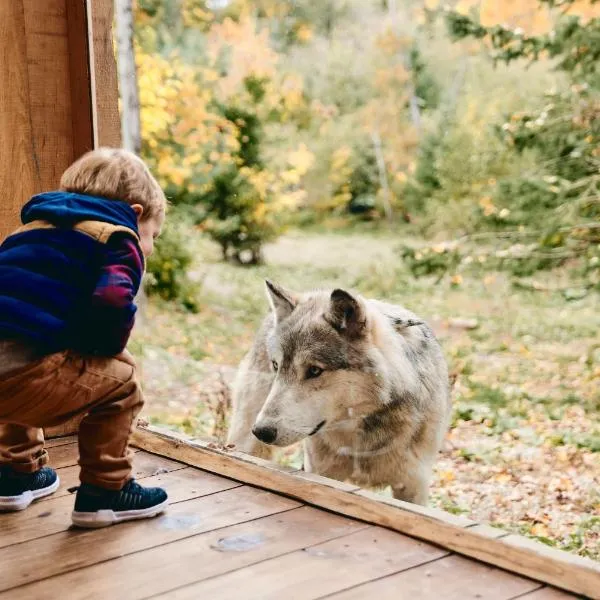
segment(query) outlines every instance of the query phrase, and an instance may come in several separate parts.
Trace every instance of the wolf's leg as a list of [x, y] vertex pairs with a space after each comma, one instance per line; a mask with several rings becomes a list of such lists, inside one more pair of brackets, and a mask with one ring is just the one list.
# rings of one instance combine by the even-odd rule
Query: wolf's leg
[[393, 495], [395, 499], [409, 502], [425, 506], [427, 505], [429, 494], [429, 478], [422, 473], [413, 472], [410, 476], [406, 476], [403, 481], [392, 486]]

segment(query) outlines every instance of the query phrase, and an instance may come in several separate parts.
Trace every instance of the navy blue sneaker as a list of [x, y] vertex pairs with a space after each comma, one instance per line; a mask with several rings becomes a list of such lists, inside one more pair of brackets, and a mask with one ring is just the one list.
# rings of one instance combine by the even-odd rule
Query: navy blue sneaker
[[138, 484], [134, 479], [130, 479], [122, 489], [118, 491], [109, 490], [84, 483], [78, 488], [72, 518], [73, 524], [79, 527], [92, 528], [99, 528], [126, 521], [153, 517], [163, 512], [167, 505], [167, 493], [161, 488], [145, 488]]
[[13, 470], [8, 466], [0, 467], [0, 512], [15, 511], [25, 510], [33, 501], [49, 495], [53, 493], [58, 489], [60, 482], [58, 475], [54, 470], [48, 467], [44, 467], [33, 473], [19, 473]]

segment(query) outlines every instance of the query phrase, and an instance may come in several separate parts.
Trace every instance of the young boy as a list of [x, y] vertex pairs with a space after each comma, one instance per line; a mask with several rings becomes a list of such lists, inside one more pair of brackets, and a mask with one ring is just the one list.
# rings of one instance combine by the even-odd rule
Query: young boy
[[55, 492], [60, 482], [56, 472], [45, 464], [49, 461], [41, 428], [55, 426], [84, 413], [79, 431], [80, 479], [72, 520], [79, 527], [100, 527], [127, 520], [151, 517], [165, 510], [168, 495], [161, 488], [142, 488], [131, 476], [132, 455], [127, 444], [143, 401], [133, 358], [125, 348], [134, 322], [136, 307], [133, 300], [140, 286], [145, 264], [164, 221], [167, 199], [141, 159], [121, 149], [98, 149], [80, 158], [61, 176], [60, 191], [38, 194], [21, 211], [23, 225], [0, 245], [0, 511], [24, 510], [32, 501]]

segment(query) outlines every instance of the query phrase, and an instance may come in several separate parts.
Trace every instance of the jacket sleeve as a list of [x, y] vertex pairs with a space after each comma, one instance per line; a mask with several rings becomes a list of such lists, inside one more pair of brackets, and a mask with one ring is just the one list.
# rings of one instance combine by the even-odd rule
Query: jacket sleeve
[[132, 237], [115, 234], [108, 240], [106, 258], [100, 270], [100, 274], [91, 298], [86, 336], [91, 354], [111, 357], [120, 353], [126, 346], [135, 321], [136, 306], [134, 300], [140, 286], [144, 269], [144, 258], [138, 245]]

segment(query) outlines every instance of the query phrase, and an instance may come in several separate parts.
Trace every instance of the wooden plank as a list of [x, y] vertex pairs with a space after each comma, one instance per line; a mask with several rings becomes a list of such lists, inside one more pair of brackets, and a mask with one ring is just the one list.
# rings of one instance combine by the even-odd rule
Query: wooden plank
[[68, 444], [77, 443], [77, 435], [67, 435], [69, 436], [55, 437], [57, 438], [46, 439], [45, 445], [46, 449], [49, 449]]
[[24, 202], [41, 186], [40, 175], [36, 159], [32, 126], [27, 59], [27, 43], [23, 2], [19, 0], [0, 0], [0, 134], [2, 141], [0, 145], [0, 189], [2, 193], [0, 204], [0, 241], [18, 225], [20, 210]]
[[[184, 464], [162, 457], [142, 452], [136, 452], [133, 465], [132, 475], [137, 479], [143, 479], [187, 468]], [[57, 473], [60, 478], [60, 487], [54, 494], [40, 499], [24, 513], [11, 513], [3, 515], [4, 520], [12, 516], [23, 519], [36, 515], [36, 509], [42, 504], [60, 497], [70, 495], [68, 488], [79, 485], [79, 465], [57, 468]], [[39, 509], [42, 512], [47, 509]]]
[[77, 442], [73, 443], [61, 445], [49, 450], [50, 465], [54, 468], [57, 469], [70, 466], [77, 465], [79, 456]]
[[355, 521], [308, 507], [300, 507], [281, 514], [262, 518], [242, 524], [198, 535], [82, 569], [16, 589], [11, 591], [11, 600], [18, 600], [27, 598], [60, 597], [69, 589], [69, 600], [103, 600], [107, 598], [124, 598], [134, 600], [145, 598], [274, 557], [351, 533], [367, 526]]
[[545, 587], [530, 593], [517, 597], [521, 600], [570, 600], [576, 597], [561, 591], [554, 588]]
[[118, 105], [118, 80], [112, 32], [113, 18], [113, 0], [86, 0], [87, 5], [88, 21], [91, 63], [92, 107], [94, 126], [94, 147], [102, 146], [121, 147], [121, 126]]
[[243, 600], [279, 600], [292, 590], [294, 600], [305, 600], [322, 597], [343, 589], [443, 557], [448, 552], [381, 528], [369, 527], [362, 531], [253, 565], [170, 592], [160, 597], [182, 600], [202, 598], [218, 598], [222, 600], [236, 600], [240, 598], [240, 590], [244, 589]]
[[71, 106], [72, 139], [73, 157], [76, 158], [93, 149], [93, 126], [90, 72], [89, 64], [90, 60], [87, 19], [87, 3], [83, 0], [66, 0], [66, 9], [68, 29], [68, 46]]
[[142, 522], [131, 522], [99, 530], [70, 530], [5, 548], [0, 551], [0, 591], [11, 590], [19, 586], [63, 573], [208, 531], [259, 518], [298, 507], [299, 503], [264, 491], [243, 486], [233, 489], [171, 505], [166, 513], [153, 519]]
[[330, 486], [304, 480], [295, 474], [273, 466], [265, 470], [251, 457], [223, 451], [207, 443], [189, 439], [154, 427], [134, 431], [133, 444], [148, 451], [171, 457], [222, 475], [288, 495], [319, 507], [385, 527], [440, 545], [456, 552], [563, 589], [596, 599], [600, 598], [600, 564], [593, 561], [544, 546], [517, 536], [493, 537], [457, 523], [456, 516], [441, 512], [432, 513], [428, 510], [412, 506], [409, 511], [403, 503], [389, 499], [383, 500], [364, 491], [350, 493]]
[[71, 116], [71, 104], [67, 22], [65, 0], [23, 0], [26, 32], [31, 124], [33, 133], [35, 158], [39, 175], [39, 187], [36, 191], [55, 189], [63, 172], [73, 162], [73, 134]]
[[539, 583], [457, 556], [453, 555], [417, 568], [395, 574], [364, 585], [353, 587], [329, 597], [336, 600], [362, 600], [366, 598], [377, 598], [377, 600], [396, 600], [400, 597], [408, 599], [415, 598], [422, 600], [464, 600], [468, 598], [476, 598], [482, 600], [508, 600], [538, 588]]
[[[43, 503], [35, 503], [25, 514], [11, 513], [0, 515], [0, 523], [2, 527], [2, 537], [0, 537], [0, 548], [33, 540], [68, 530], [71, 525], [71, 514], [74, 502], [74, 496], [64, 496], [53, 498]], [[190, 467], [144, 479], [144, 485], [151, 486], [163, 486], [168, 491], [170, 504], [176, 503], [235, 488], [241, 485], [237, 482], [199, 471]]]
[[488, 537], [493, 539], [497, 539], [505, 537], [509, 535], [509, 533], [501, 529], [484, 524], [478, 524], [469, 528], [469, 530], [483, 536]]
[[[161, 457], [143, 452], [137, 452], [134, 459], [132, 475], [137, 479], [141, 479], [159, 474], [173, 471], [185, 468], [184, 464]], [[57, 472], [60, 478], [60, 486], [55, 494], [41, 499], [36, 502], [37, 505], [58, 497], [69, 495], [68, 488], [79, 485], [79, 466], [69, 466], [58, 468]], [[32, 507], [24, 514], [29, 515], [33, 509]]]

